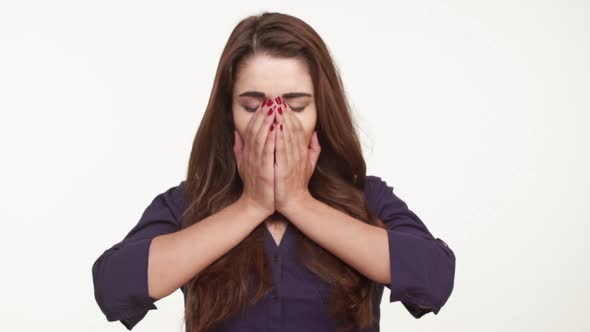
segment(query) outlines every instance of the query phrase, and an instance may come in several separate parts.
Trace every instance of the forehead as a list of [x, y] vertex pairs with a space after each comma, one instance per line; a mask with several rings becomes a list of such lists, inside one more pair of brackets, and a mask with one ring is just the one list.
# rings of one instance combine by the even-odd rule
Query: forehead
[[234, 87], [234, 93], [237, 94], [247, 90], [252, 90], [264, 92], [268, 97], [291, 91], [307, 92], [313, 95], [313, 85], [307, 64], [302, 58], [283, 58], [273, 57], [263, 54], [258, 54], [247, 59], [239, 66]]

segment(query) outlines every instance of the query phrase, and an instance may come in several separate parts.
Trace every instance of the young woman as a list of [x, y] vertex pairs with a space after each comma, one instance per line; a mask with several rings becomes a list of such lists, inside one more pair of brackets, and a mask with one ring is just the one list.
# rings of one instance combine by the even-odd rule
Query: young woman
[[378, 331], [383, 287], [391, 290], [390, 302], [400, 301], [416, 319], [431, 311], [437, 314], [453, 290], [456, 256], [443, 240], [433, 237], [424, 224], [379, 176], [366, 174], [366, 166], [339, 74], [323, 41], [314, 30], [300, 19], [280, 13], [264, 13], [243, 19], [234, 29], [221, 56], [209, 102], [193, 143], [186, 179], [156, 196], [133, 229], [121, 241], [105, 251], [95, 262], [92, 269], [96, 301], [109, 321], [120, 321], [130, 330], [152, 309], [156, 309], [155, 302], [180, 288], [184, 295], [186, 331]]

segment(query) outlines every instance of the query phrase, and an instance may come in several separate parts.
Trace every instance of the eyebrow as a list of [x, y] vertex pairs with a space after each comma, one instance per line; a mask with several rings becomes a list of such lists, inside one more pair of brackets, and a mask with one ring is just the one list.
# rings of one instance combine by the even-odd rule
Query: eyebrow
[[[291, 93], [286, 93], [280, 96], [283, 98], [286, 99], [301, 97], [312, 97], [313, 95], [309, 93], [301, 92], [289, 92]], [[240, 94], [239, 97], [249, 97], [262, 98], [266, 99], [267, 97], [265, 93], [258, 91], [247, 91]]]

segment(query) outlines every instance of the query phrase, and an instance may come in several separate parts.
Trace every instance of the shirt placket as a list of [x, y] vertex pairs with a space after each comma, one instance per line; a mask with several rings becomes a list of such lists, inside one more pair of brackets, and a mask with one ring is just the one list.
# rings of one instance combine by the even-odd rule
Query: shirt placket
[[274, 281], [274, 285], [270, 292], [269, 304], [267, 313], [268, 317], [267, 331], [279, 331], [283, 328], [284, 322], [284, 303], [283, 296], [284, 292], [283, 273], [283, 269], [290, 244], [291, 228], [290, 230], [291, 225], [288, 225], [282, 237], [279, 245], [276, 245], [276, 243], [269, 231], [265, 229], [265, 239], [266, 247], [268, 251], [272, 269], [272, 273]]
[[282, 284], [282, 268], [283, 258], [281, 254], [280, 250], [275, 250], [272, 254], [272, 267], [275, 284], [271, 293], [271, 304], [269, 308], [270, 312], [269, 313], [270, 320], [269, 321], [269, 330], [277, 331], [281, 328], [282, 324], [282, 320], [283, 304], [281, 288]]

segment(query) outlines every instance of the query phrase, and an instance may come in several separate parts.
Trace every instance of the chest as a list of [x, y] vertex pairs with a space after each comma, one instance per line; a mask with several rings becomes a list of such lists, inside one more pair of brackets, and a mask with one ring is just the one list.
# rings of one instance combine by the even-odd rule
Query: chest
[[287, 224], [287, 221], [281, 220], [277, 221], [267, 221], [265, 222], [265, 226], [271, 235], [275, 242], [278, 247], [279, 245], [285, 232]]

